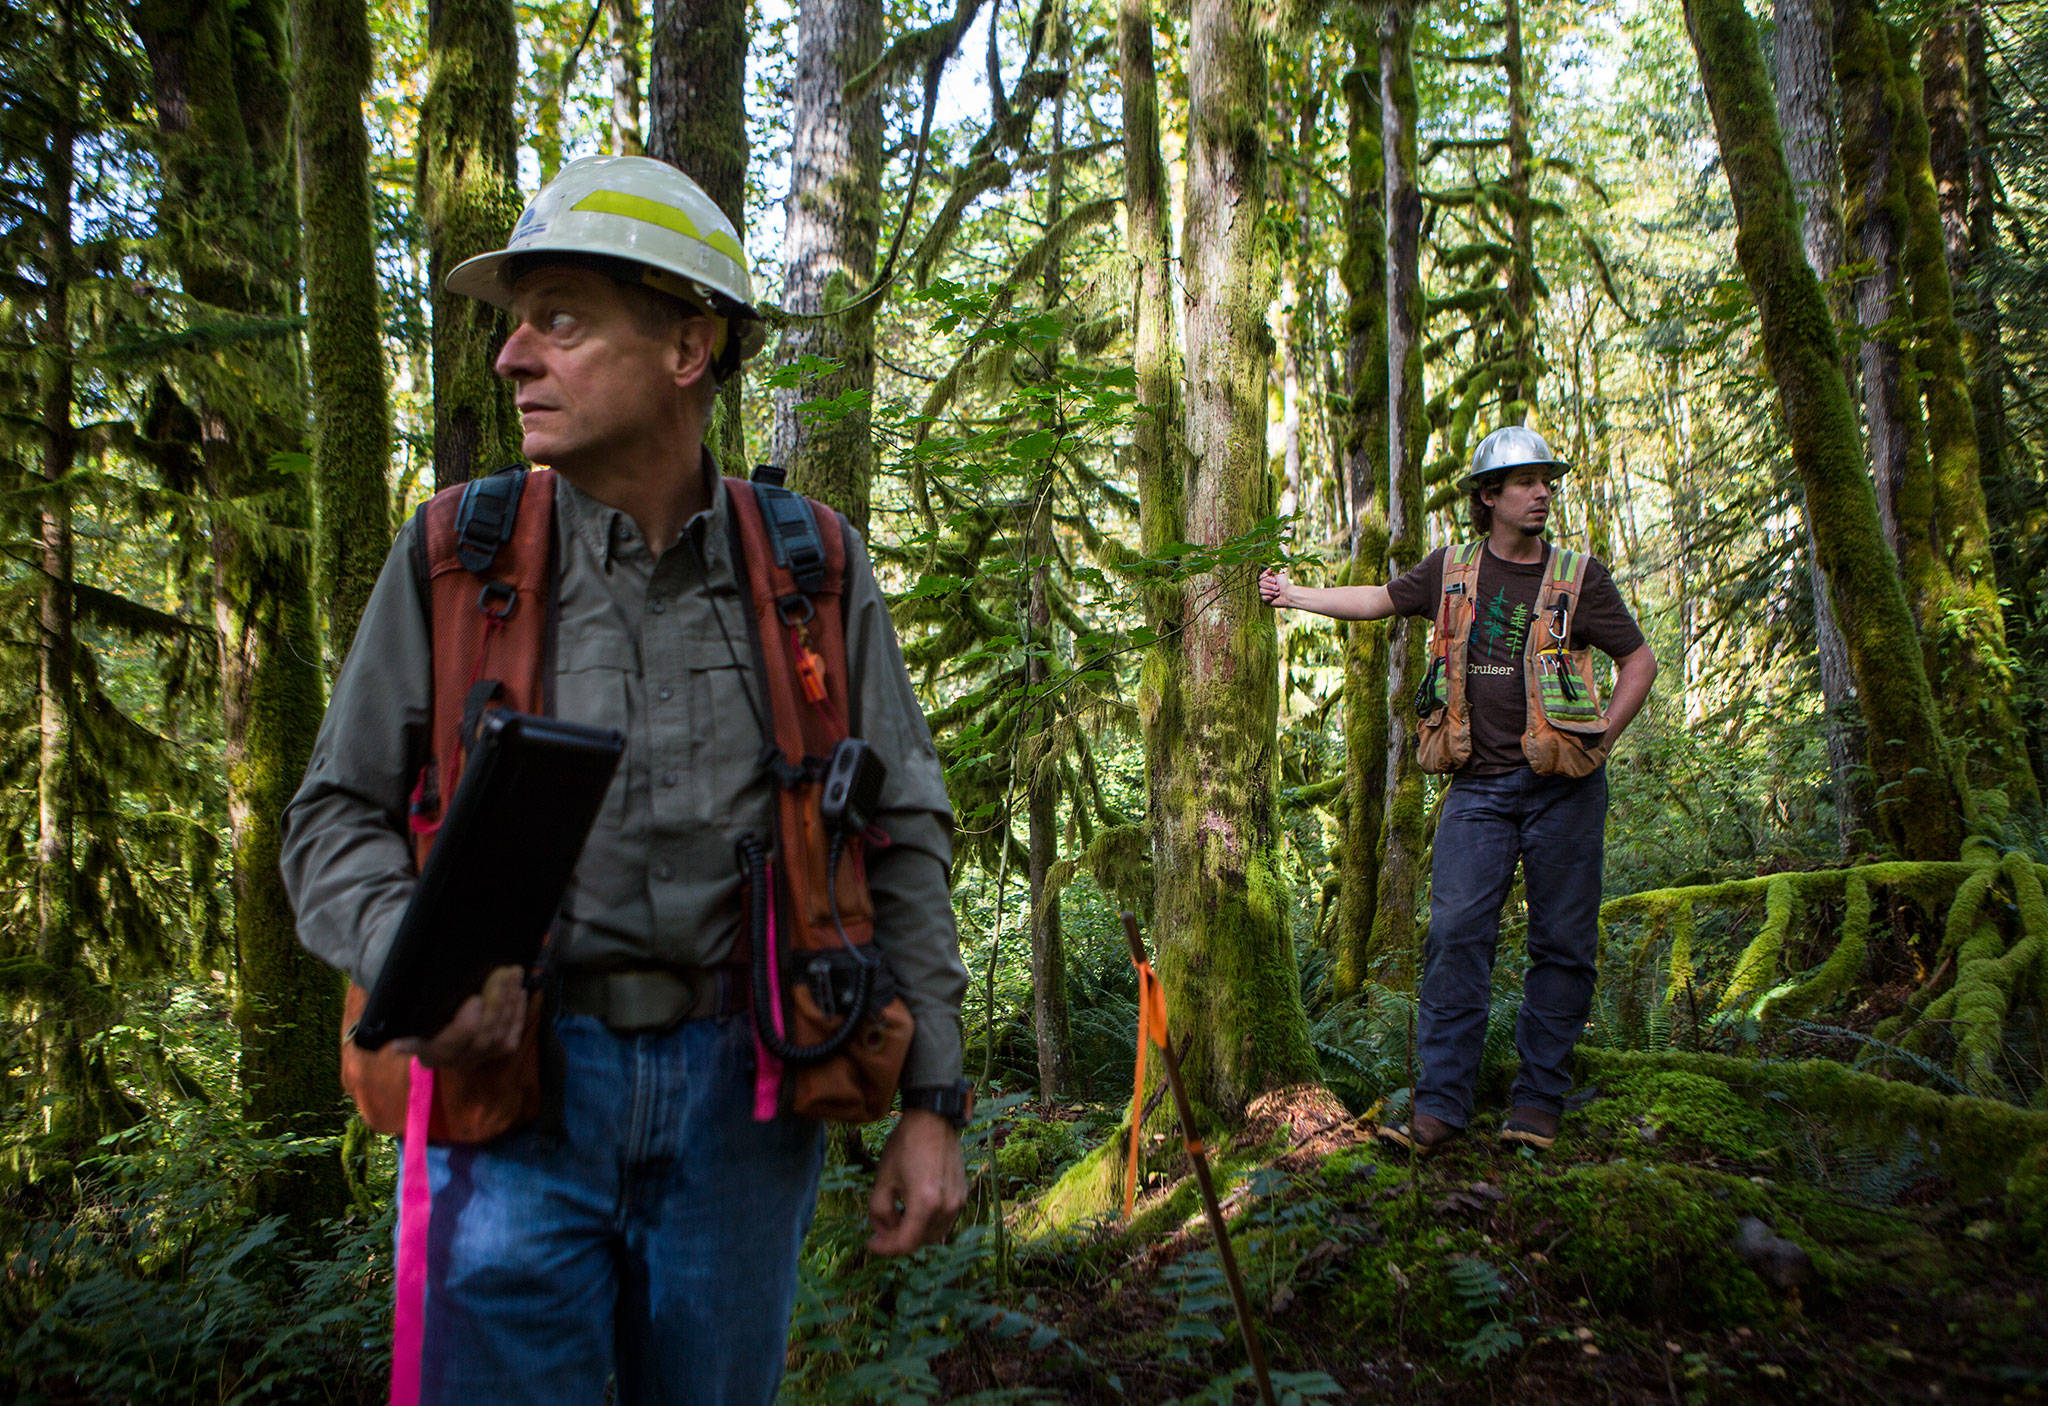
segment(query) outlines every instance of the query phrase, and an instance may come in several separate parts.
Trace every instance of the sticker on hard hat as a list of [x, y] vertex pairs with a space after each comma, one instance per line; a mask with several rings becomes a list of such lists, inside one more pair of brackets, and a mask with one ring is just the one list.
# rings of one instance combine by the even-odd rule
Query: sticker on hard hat
[[535, 207], [529, 206], [522, 214], [508, 239], [508, 245], [515, 245], [527, 240], [537, 238], [546, 232], [548, 226], [546, 221], [537, 219]]

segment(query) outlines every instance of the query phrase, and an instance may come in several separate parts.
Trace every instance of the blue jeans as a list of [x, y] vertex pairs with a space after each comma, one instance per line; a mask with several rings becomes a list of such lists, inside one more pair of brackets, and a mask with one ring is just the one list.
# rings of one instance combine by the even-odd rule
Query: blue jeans
[[430, 1148], [431, 1218], [422, 1400], [464, 1406], [520, 1402], [599, 1403], [616, 1373], [619, 1403], [661, 1402], [729, 1406], [771, 1402], [782, 1374], [800, 1248], [814, 1211], [824, 1143], [818, 1123], [789, 1117], [756, 1124], [751, 1117], [753, 1053], [748, 1017], [688, 1022], [662, 1034], [617, 1035], [592, 1016], [566, 1016], [557, 1024], [565, 1054], [564, 1138], [519, 1130], [480, 1147]]
[[1430, 918], [1419, 1004], [1417, 1111], [1461, 1128], [1468, 1124], [1485, 1040], [1501, 914], [1519, 861], [1526, 877], [1528, 970], [1515, 1035], [1520, 1068], [1511, 1096], [1512, 1104], [1559, 1112], [1570, 1085], [1569, 1059], [1590, 1007], [1595, 981], [1607, 793], [1604, 767], [1581, 779], [1540, 776], [1527, 767], [1503, 775], [1457, 778], [1446, 795], [1433, 847]]

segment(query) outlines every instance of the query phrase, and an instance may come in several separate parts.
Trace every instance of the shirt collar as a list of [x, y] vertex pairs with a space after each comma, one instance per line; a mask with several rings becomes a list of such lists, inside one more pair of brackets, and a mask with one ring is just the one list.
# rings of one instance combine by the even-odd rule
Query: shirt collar
[[[625, 542], [638, 539], [638, 528], [625, 513], [590, 496], [564, 475], [556, 474], [559, 489], [556, 504], [564, 509], [570, 530], [577, 532], [607, 573], [611, 570]], [[682, 531], [692, 534], [714, 580], [728, 571], [730, 562], [729, 533], [730, 512], [728, 488], [709, 447], [703, 450], [701, 470], [709, 488], [709, 507], [687, 520]], [[642, 548], [652, 560], [652, 548], [643, 543]]]

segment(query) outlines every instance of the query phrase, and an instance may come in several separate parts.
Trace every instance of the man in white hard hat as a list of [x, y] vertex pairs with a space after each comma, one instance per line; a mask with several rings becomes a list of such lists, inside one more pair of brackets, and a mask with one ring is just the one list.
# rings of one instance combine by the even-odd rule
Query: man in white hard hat
[[[1259, 580], [1265, 603], [1353, 620], [1435, 616], [1431, 671], [1416, 705], [1423, 715], [1419, 748], [1425, 769], [1454, 774], [1433, 842], [1430, 923], [1419, 995], [1418, 1074], [1410, 1117], [1381, 1127], [1381, 1138], [1425, 1157], [1463, 1133], [1470, 1120], [1490, 1006], [1501, 915], [1519, 862], [1526, 880], [1528, 969], [1515, 1034], [1520, 1067], [1499, 1137], [1510, 1144], [1546, 1149], [1553, 1143], [1570, 1080], [1568, 1062], [1593, 996], [1607, 796], [1604, 762], [1645, 701], [1657, 671], [1656, 660], [1601, 562], [1546, 542], [1555, 483], [1569, 468], [1532, 429], [1510, 425], [1486, 437], [1461, 482], [1477, 540], [1438, 550], [1386, 585], [1310, 589], [1270, 569]], [[1596, 648], [1616, 661], [1612, 696], [1601, 710], [1588, 650]]]
[[[729, 492], [702, 444], [717, 384], [763, 341], [738, 233], [693, 181], [654, 159], [597, 157], [571, 163], [528, 204], [504, 249], [462, 263], [447, 286], [506, 308], [513, 324], [495, 368], [516, 385], [526, 458], [556, 470], [557, 645], [551, 671], [557, 716], [623, 732], [627, 750], [565, 898], [555, 943], [563, 978], [556, 1030], [563, 1058], [560, 1132], [525, 1126], [479, 1146], [432, 1147], [428, 1163], [434, 1196], [421, 1375], [423, 1400], [600, 1402], [612, 1380], [620, 1402], [768, 1403], [780, 1379], [801, 1244], [814, 1208], [823, 1145], [819, 1124], [790, 1115], [760, 1118], [745, 990], [722, 978], [743, 926], [732, 854], [741, 832], [774, 833], [775, 779], [765, 773], [747, 641], [745, 569], [728, 541]], [[874, 821], [894, 841], [867, 859], [877, 943], [918, 1026], [902, 1080], [904, 1112], [883, 1151], [871, 1208], [873, 1252], [899, 1255], [944, 1236], [965, 1197], [959, 1004], [966, 985], [948, 893], [951, 815], [938, 762], [863, 547], [850, 539], [844, 606], [847, 680], [862, 735], [888, 768]], [[282, 863], [306, 945], [368, 987], [416, 881], [403, 826], [418, 757], [406, 734], [430, 709], [431, 639], [411, 558], [416, 518], [396, 543], [336, 685], [310, 770], [286, 817]], [[502, 969], [438, 1036], [408, 1047], [443, 1071], [503, 1058], [519, 1046], [527, 1005], [517, 969]]]

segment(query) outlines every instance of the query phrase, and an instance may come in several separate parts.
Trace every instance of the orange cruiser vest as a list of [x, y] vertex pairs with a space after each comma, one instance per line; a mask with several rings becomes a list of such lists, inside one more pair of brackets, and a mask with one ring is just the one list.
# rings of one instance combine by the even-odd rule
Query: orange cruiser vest
[[[825, 505], [770, 487], [780, 511], [808, 511], [815, 521], [821, 561], [786, 561], [782, 535], [772, 540], [754, 484], [727, 479], [734, 544], [751, 600], [753, 661], [769, 702], [773, 767], [779, 780], [771, 903], [779, 942], [801, 967], [802, 954], [853, 950], [878, 964], [862, 840], [856, 836], [832, 855], [819, 804], [825, 759], [847, 735], [849, 679], [845, 650], [843, 602], [847, 555], [844, 520]], [[464, 766], [466, 729], [481, 704], [551, 714], [559, 567], [554, 554], [554, 473], [516, 467], [438, 493], [420, 509], [413, 564], [429, 618], [434, 663], [430, 752], [413, 792], [411, 826], [417, 865], [423, 867]], [[544, 973], [535, 971], [522, 1046], [513, 1056], [467, 1068], [437, 1069], [428, 1138], [433, 1143], [478, 1144], [542, 1116], [556, 1097]], [[884, 1116], [892, 1101], [915, 1023], [894, 989], [830, 1058], [788, 1065], [780, 1082], [780, 1107], [807, 1116], [859, 1123]], [[368, 1126], [382, 1134], [403, 1134], [410, 1086], [410, 1058], [388, 1049], [363, 1051], [350, 1039], [368, 994], [351, 983], [343, 1014], [342, 1079]], [[845, 1018], [824, 1015], [802, 981], [779, 984], [774, 996], [793, 1044], [817, 1048], [835, 1034]], [[753, 952], [743, 936], [732, 961], [744, 967]]]
[[[1523, 672], [1527, 713], [1520, 746], [1537, 774], [1586, 777], [1605, 761], [1606, 751], [1598, 742], [1610, 726], [1600, 700], [1590, 649], [1568, 647], [1590, 556], [1566, 548], [1550, 549], [1525, 648]], [[1473, 742], [1466, 684], [1469, 637], [1476, 615], [1476, 596], [1482, 540], [1447, 548], [1443, 559], [1442, 586], [1424, 681], [1417, 694], [1419, 761], [1425, 771], [1440, 774], [1454, 773], [1470, 760]]]

